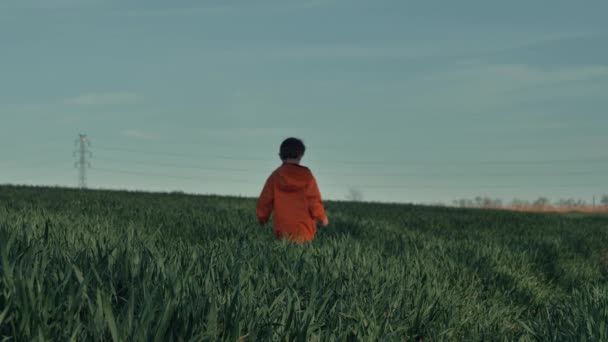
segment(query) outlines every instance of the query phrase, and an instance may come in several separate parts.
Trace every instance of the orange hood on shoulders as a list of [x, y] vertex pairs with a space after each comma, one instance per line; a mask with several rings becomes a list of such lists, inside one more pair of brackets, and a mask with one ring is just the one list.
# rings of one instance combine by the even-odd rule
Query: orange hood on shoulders
[[263, 224], [269, 221], [272, 214], [273, 222], [273, 233], [280, 238], [287, 237], [291, 240], [299, 242], [309, 241], [313, 239], [317, 230], [316, 221], [323, 221], [327, 218], [325, 213], [321, 196], [316, 180], [309, 168], [295, 164], [285, 163], [274, 171], [267, 180], [256, 204], [256, 214], [259, 222]]
[[309, 185], [312, 180], [313, 176], [309, 169], [303, 166], [298, 165], [294, 164], [284, 164], [276, 170], [277, 174], [277, 185], [279, 189], [286, 192], [290, 192], [299, 191], [305, 188]]

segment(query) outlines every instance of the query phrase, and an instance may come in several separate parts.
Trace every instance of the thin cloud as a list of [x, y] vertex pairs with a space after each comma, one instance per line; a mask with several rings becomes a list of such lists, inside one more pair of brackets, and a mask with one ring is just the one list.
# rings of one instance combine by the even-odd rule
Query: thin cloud
[[509, 102], [513, 101], [517, 102], [528, 97], [520, 91], [535, 92], [536, 96], [541, 89], [546, 92], [568, 96], [576, 96], [580, 93], [571, 87], [596, 80], [608, 79], [608, 66], [594, 66], [551, 69], [547, 70], [526, 65], [494, 64], [471, 66], [453, 70], [428, 74], [414, 80], [417, 88], [422, 90], [422, 94], [416, 94], [416, 98], [425, 93], [435, 99], [448, 98], [462, 102], [463, 99], [474, 99], [476, 103], [484, 102], [498, 96], [501, 100]]
[[133, 93], [123, 92], [116, 93], [89, 93], [66, 99], [62, 102], [67, 105], [112, 105], [131, 104], [135, 103], [139, 101], [139, 96]]
[[207, 137], [220, 138], [235, 137], [251, 139], [267, 138], [270, 137], [275, 138], [284, 136], [284, 131], [276, 128], [255, 128], [237, 127], [232, 128], [218, 128], [201, 130]]
[[370, 59], [385, 58], [420, 58], [438, 55], [444, 51], [440, 48], [435, 46], [421, 47], [385, 46], [342, 45], [331, 45], [303, 46], [294, 45], [292, 46], [283, 46], [272, 49], [259, 50], [259, 53], [265, 53], [271, 57], [277, 58], [320, 59], [325, 59], [366, 58]]
[[147, 140], [151, 139], [151, 136], [141, 130], [137, 129], [129, 129], [122, 132], [122, 135], [125, 137], [134, 139]]
[[[569, 41], [576, 38], [581, 39], [588, 37], [587, 35], [560, 35], [530, 34], [524, 37], [520, 36], [490, 41], [480, 45], [473, 37], [450, 39], [434, 39], [421, 41], [403, 40], [384, 40], [376, 42], [369, 42], [315, 43], [303, 43], [285, 42], [280, 44], [256, 41], [243, 41], [236, 45], [217, 46], [206, 53], [215, 54], [222, 58], [260, 58], [273, 61], [280, 60], [349, 60], [375, 60], [390, 59], [403, 61], [408, 60], [428, 61], [431, 56], [434, 62], [444, 67], [456, 64], [460, 66], [473, 66], [484, 63], [496, 62], [496, 56], [501, 56], [512, 52], [563, 41]], [[503, 60], [501, 64], [515, 64]], [[485, 39], [483, 35], [478, 35], [477, 39]]]
[[100, 0], [5, 0], [4, 3], [0, 4], [0, 8], [5, 9], [14, 9], [37, 10], [71, 9], [89, 7], [93, 5], [100, 5], [104, 3]]
[[608, 76], [608, 66], [587, 66], [581, 67], [559, 68], [547, 70], [522, 64], [481, 64], [477, 65], [472, 65], [456, 70], [430, 74], [424, 77], [423, 80], [428, 81], [442, 81], [440, 82], [452, 81], [460, 84], [464, 81], [471, 83], [476, 83], [494, 80], [500, 80], [509, 84], [527, 85], [550, 84], [565, 82], [581, 81]]
[[385, 90], [396, 94], [401, 93], [403, 101], [399, 106], [400, 110], [422, 113], [426, 115], [442, 115], [442, 113], [463, 114], [474, 116], [483, 113], [496, 113], [508, 111], [521, 112], [544, 104], [543, 116], [557, 109], [555, 99], [563, 102], [588, 97], [598, 97], [608, 80], [608, 66], [592, 66], [546, 69], [520, 64], [482, 64], [461, 65], [453, 69], [434, 72], [412, 78], [402, 83], [398, 90]]
[[197, 15], [213, 13], [214, 14], [233, 11], [239, 8], [235, 6], [227, 4], [209, 4], [193, 7], [168, 7], [146, 8], [115, 9], [112, 11], [116, 14], [132, 17], [169, 16], [176, 16]]
[[10, 168], [14, 167], [18, 165], [17, 162], [8, 160], [9, 161], [0, 161], [0, 167], [3, 168]]
[[266, 13], [302, 10], [321, 8], [338, 4], [342, 0], [269, 0], [251, 1], [237, 3], [217, 2], [202, 2], [199, 4], [187, 6], [172, 4], [168, 2], [162, 6], [141, 8], [117, 9], [115, 13], [131, 16], [182, 16], [206, 14], [227, 13], [241, 12], [262, 11]]

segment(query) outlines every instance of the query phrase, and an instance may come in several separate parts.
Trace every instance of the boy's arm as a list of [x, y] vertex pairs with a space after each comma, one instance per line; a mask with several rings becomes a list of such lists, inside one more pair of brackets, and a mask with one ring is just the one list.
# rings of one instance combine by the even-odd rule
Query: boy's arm
[[274, 201], [274, 195], [273, 174], [267, 180], [259, 197], [257, 201], [256, 209], [256, 213], [258, 221], [262, 225], [268, 222], [273, 209]]
[[324, 208], [320, 192], [315, 178], [313, 177], [311, 182], [307, 189], [307, 195], [311, 216], [315, 219], [321, 222], [325, 226], [327, 226], [328, 220]]

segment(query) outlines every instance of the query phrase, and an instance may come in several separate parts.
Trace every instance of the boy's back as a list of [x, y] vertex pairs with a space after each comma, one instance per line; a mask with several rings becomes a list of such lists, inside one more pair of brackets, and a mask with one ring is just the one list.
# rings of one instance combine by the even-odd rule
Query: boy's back
[[327, 217], [324, 210], [320, 192], [314, 177], [309, 169], [298, 164], [301, 154], [298, 159], [282, 158], [284, 163], [270, 175], [257, 202], [257, 218], [261, 224], [265, 224], [273, 214], [273, 230], [276, 236], [280, 238], [286, 237], [293, 241], [303, 242], [312, 240], [316, 232], [316, 219], [327, 225]]

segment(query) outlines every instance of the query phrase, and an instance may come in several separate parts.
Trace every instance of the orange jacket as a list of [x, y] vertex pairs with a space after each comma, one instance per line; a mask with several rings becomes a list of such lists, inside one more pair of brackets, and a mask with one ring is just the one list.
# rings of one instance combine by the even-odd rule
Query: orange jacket
[[326, 217], [320, 193], [315, 178], [309, 169], [300, 165], [285, 163], [273, 172], [267, 180], [257, 202], [257, 217], [260, 224], [265, 224], [273, 214], [273, 232], [278, 238], [288, 237], [291, 241], [302, 242], [313, 240], [317, 229], [315, 220], [323, 221]]

